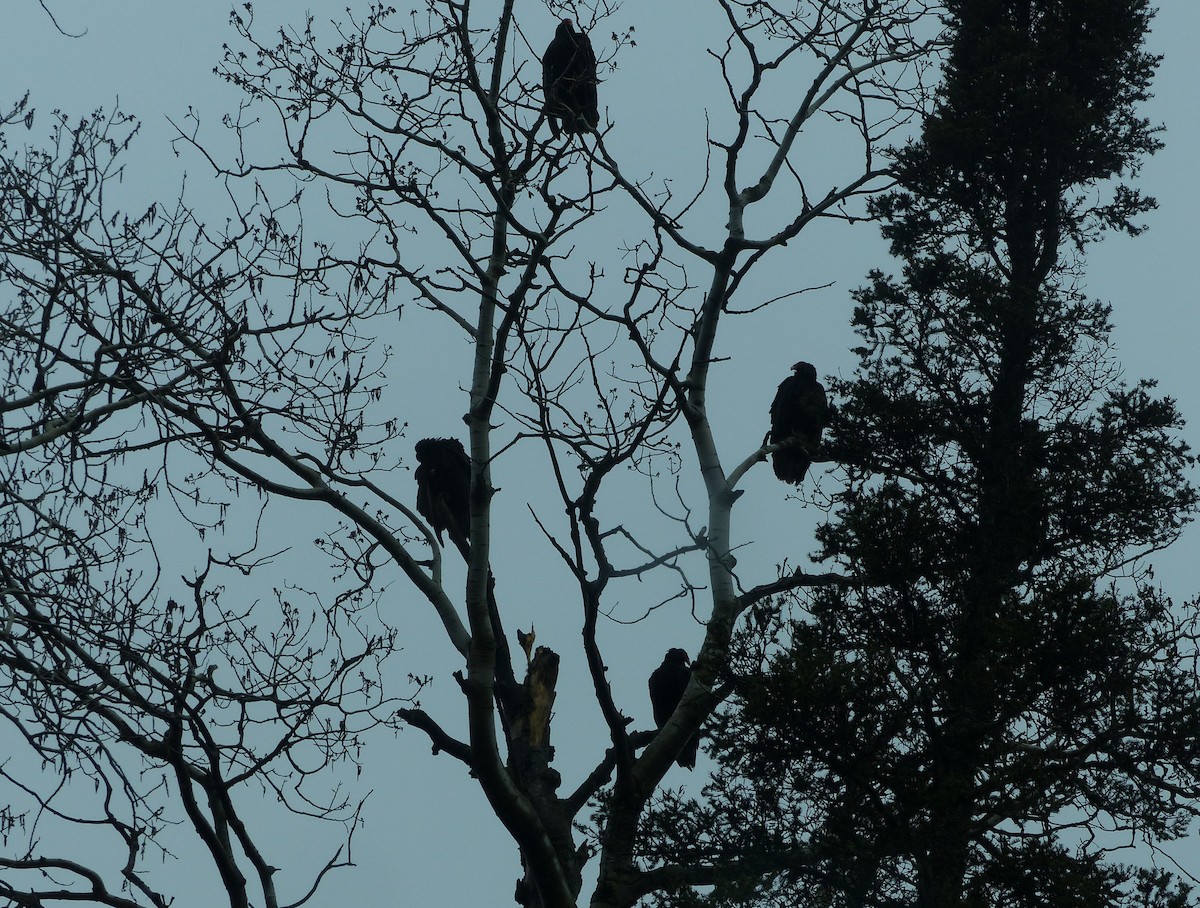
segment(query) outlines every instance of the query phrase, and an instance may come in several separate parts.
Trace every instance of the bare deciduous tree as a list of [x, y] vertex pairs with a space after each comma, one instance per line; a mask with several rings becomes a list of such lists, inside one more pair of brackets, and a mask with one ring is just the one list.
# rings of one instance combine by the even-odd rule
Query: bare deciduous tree
[[[713, 100], [705, 177], [682, 198], [670, 172], [679, 147], [635, 154], [614, 109], [594, 134], [553, 138], [542, 115], [539, 56], [555, 17], [518, 18], [511, 3], [434, 2], [410, 16], [375, 6], [326, 32], [312, 19], [262, 40], [248, 7], [232, 19], [240, 39], [219, 68], [247, 99], [227, 120], [232, 152], [196, 118], [181, 122], [177, 146], [194, 148], [225, 179], [221, 215], [201, 215], [181, 202], [125, 217], [107, 200], [135, 127], [122, 116], [56, 120], [48, 151], [4, 147], [0, 274], [5, 282], [3, 412], [4, 715], [57, 782], [43, 792], [6, 764], [5, 778], [31, 798], [30, 814], [102, 827], [122, 843], [124, 891], [114, 894], [107, 871], [42, 855], [37, 834], [0, 880], [7, 899], [37, 905], [85, 891], [102, 904], [167, 904], [142, 869], [169, 813], [179, 813], [207, 849], [234, 905], [298, 903], [345, 854], [338, 852], [308, 881], [278, 896], [271, 855], [246, 821], [244, 788], [265, 787], [298, 813], [356, 824], [357, 807], [338, 787], [337, 763], [353, 764], [368, 731], [393, 721], [422, 730], [438, 751], [463, 763], [521, 853], [518, 903], [566, 908], [584, 900], [584, 864], [596, 862], [592, 906], [626, 906], [663, 889], [710, 883], [722, 868], [704, 864], [645, 865], [634, 858], [644, 816], [676, 755], [721, 700], [732, 632], [739, 616], [781, 591], [846, 581], [837, 575], [739, 576], [731, 521], [742, 478], [772, 450], [752, 442], [722, 451], [707, 406], [720, 327], [727, 317], [753, 317], [765, 304], [742, 288], [816, 221], [863, 218], [862, 199], [890, 184], [881, 149], [922, 105], [939, 23], [922, 0], [812, 0], [794, 8], [720, 0], [709, 10], [720, 41], [682, 66], [712, 61], [727, 94]], [[631, 730], [632, 709], [611, 690], [598, 624], [614, 598], [664, 574], [705, 627], [691, 685], [661, 731]], [[472, 471], [465, 577], [412, 506], [402, 440], [430, 419], [426, 378], [404, 353], [418, 345], [470, 361], [465, 414]], [[582, 650], [565, 655], [520, 636], [529, 665], [514, 664], [504, 617], [525, 591], [506, 586], [491, 534], [498, 511], [531, 510], [544, 537], [527, 552], [539, 571], [551, 553], [576, 589]], [[465, 736], [454, 735], [456, 715], [405, 702], [385, 682], [404, 616], [392, 607], [395, 582], [436, 614], [462, 696]], [[560, 656], [586, 663], [608, 743], [591, 770], [564, 786], [549, 738]], [[551, 478], [559, 515], [492, 484], [492, 465], [518, 453]], [[603, 4], [569, 8], [596, 43], [603, 80], [635, 36], [632, 28], [599, 41], [614, 13]], [[330, 581], [316, 589], [288, 576], [295, 513], [328, 560]], [[174, 513], [190, 523], [197, 552], [163, 551], [156, 529]], [[805, 141], [842, 143], [837, 172], [806, 172]], [[78, 772], [103, 789], [100, 814], [73, 814], [73, 806]], [[659, 509], [617, 517], [631, 474]], [[584, 809], [599, 797], [604, 807], [590, 825]], [[189, 597], [168, 592], [182, 570]]]

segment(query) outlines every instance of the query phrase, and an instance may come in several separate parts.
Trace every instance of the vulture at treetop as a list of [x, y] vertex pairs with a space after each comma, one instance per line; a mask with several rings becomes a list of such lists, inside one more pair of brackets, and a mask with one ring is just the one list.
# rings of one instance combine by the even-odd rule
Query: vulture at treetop
[[417, 486], [417, 511], [428, 520], [441, 544], [443, 530], [449, 534], [452, 542], [465, 554], [468, 545], [470, 529], [470, 505], [471, 461], [462, 444], [457, 439], [427, 438], [416, 442], [414, 452], [419, 464], [415, 471]]
[[561, 127], [568, 135], [592, 131], [599, 125], [597, 91], [597, 61], [588, 36], [581, 31], [577, 32], [571, 19], [563, 19], [543, 57], [543, 85], [545, 100], [544, 112], [548, 118], [554, 139], [559, 137]]
[[780, 384], [770, 409], [771, 425], [768, 438], [771, 445], [797, 438], [799, 443], [773, 452], [772, 458], [774, 473], [778, 479], [798, 485], [802, 483], [811, 463], [812, 456], [819, 447], [823, 431], [830, 421], [830, 409], [823, 386], [818, 382], [815, 367], [808, 362], [799, 362], [792, 366], [793, 373]]
[[[690, 660], [685, 650], [673, 647], [667, 652], [661, 665], [651, 674], [648, 685], [655, 723], [660, 730], [671, 717], [682, 697], [692, 675]], [[701, 733], [697, 731], [685, 744], [676, 758], [677, 765], [691, 770], [695, 766]]]

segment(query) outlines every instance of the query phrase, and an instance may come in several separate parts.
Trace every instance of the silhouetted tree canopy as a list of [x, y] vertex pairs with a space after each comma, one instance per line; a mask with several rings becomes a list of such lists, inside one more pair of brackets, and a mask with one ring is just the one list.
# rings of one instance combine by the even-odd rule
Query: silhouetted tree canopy
[[[666, 29], [643, 59], [712, 87], [667, 100], [686, 128], [637, 129], [637, 109], [592, 142], [554, 140], [599, 129], [595, 35], [614, 98], [652, 97], [617, 68], [648, 5], [570, 4], [537, 74], [537, 45], [564, 6], [430, 0], [417, 11], [377, 4], [264, 30], [251, 3], [237, 7], [218, 72], [241, 97], [225, 117], [179, 116], [173, 148], [222, 191], [119, 208], [136, 122], [121, 113], [35, 115], [31, 100], [0, 107], [0, 716], [12, 753], [0, 753], [0, 903], [165, 908], [182, 900], [241, 908], [336, 901], [366, 842], [390, 859], [412, 816], [377, 807], [430, 782], [429, 760], [453, 761], [445, 791], [423, 792], [455, 819], [425, 877], [435, 887], [494, 871], [464, 841], [478, 827], [499, 837], [513, 868], [488, 904], [515, 898], [525, 908], [633, 908], [639, 904], [985, 908], [1046, 904], [1181, 908], [1188, 901], [1175, 875], [1121, 867], [1098, 829], [1154, 846], [1184, 832], [1200, 805], [1196, 603], [1174, 603], [1153, 583], [1145, 557], [1174, 540], [1197, 506], [1177, 411], [1149, 382], [1125, 382], [1109, 348], [1109, 308], [1081, 294], [1082, 249], [1110, 226], [1135, 232], [1151, 201], [1120, 185], [1158, 141], [1138, 111], [1156, 62], [1145, 53], [1146, 4], [1115, 0], [806, 0], [785, 7], [742, 0], [695, 6], [704, 27]], [[798, 259], [827, 276], [808, 230], [879, 219], [900, 265], [853, 294], [858, 369], [831, 383], [836, 423], [812, 365], [798, 364], [771, 410], [777, 470], [799, 484], [816, 454], [837, 466], [810, 500], [753, 494], [764, 453], [729, 416], [737, 374], [760, 350], [730, 345], [729, 322], [810, 342]], [[463, 439], [412, 439], [410, 427], [461, 418]], [[370, 760], [393, 744], [403, 753], [371, 800]], [[331, 829], [326, 840], [264, 835], [280, 822]], [[675, 646], [650, 678], [655, 729], [644, 725], [644, 679], [665, 645]], [[815, 539], [771, 521], [820, 515]], [[889, 151], [904, 135], [928, 111], [920, 141]], [[701, 727], [712, 759], [691, 775]], [[522, 631], [515, 665], [504, 624]], [[818, 571], [795, 565], [815, 544]]]
[[902, 273], [875, 272], [855, 295], [859, 366], [854, 377], [834, 383], [840, 415], [826, 446], [847, 475], [816, 557], [859, 580], [791, 597], [789, 619], [758, 611], [735, 644], [734, 699], [713, 725], [711, 752], [722, 766], [702, 802], [668, 802], [657, 819], [662, 853], [712, 861], [730, 853], [757, 856], [702, 896], [687, 891], [661, 900], [668, 905], [1112, 906], [1192, 904], [1185, 881], [1172, 873], [1131, 869], [1108, 851], [1116, 841], [1079, 833], [1102, 828], [1157, 844], [1181, 835], [1200, 812], [1200, 682], [1194, 669], [1199, 631], [1195, 603], [1174, 603], [1155, 583], [1145, 558], [1172, 541], [1196, 511], [1197, 497], [1185, 474], [1193, 463], [1173, 401], [1155, 396], [1153, 382], [1124, 383], [1108, 343], [1110, 308], [1078, 290], [1084, 247], [1109, 226], [1131, 230], [1153, 202], [1112, 181], [1130, 174], [1159, 143], [1134, 107], [1146, 97], [1155, 60], [1144, 52], [1148, 5], [1128, 0], [967, 0], [948, 4], [953, 28], [945, 84], [920, 139], [896, 153], [901, 187], [875, 203]]

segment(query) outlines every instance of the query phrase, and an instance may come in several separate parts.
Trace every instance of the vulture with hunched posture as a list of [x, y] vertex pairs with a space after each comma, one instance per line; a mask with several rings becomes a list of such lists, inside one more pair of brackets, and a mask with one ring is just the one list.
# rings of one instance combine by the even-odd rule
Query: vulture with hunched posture
[[548, 118], [554, 139], [559, 137], [561, 127], [568, 135], [593, 131], [599, 124], [597, 89], [597, 62], [589, 37], [581, 31], [576, 32], [572, 19], [563, 19], [559, 25], [554, 37], [543, 56], [543, 85], [545, 100], [544, 112]]
[[[417, 486], [417, 510], [429, 523], [442, 544], [442, 531], [446, 532], [465, 560], [470, 558], [470, 494], [473, 462], [458, 439], [426, 438], [415, 443], [414, 452], [419, 464], [415, 471]], [[511, 672], [511, 659], [507, 641], [494, 594], [494, 579], [489, 568], [487, 592], [489, 613], [497, 649], [497, 662]], [[527, 637], [517, 632], [527, 656], [532, 649], [533, 634], [532, 628]]]
[[[685, 650], [673, 647], [666, 654], [662, 663], [649, 677], [649, 691], [655, 723], [660, 730], [672, 716], [682, 697], [692, 675], [690, 660]], [[691, 770], [695, 766], [701, 733], [697, 731], [685, 744], [676, 758], [677, 765]]]
[[471, 461], [461, 442], [455, 439], [429, 438], [417, 441], [414, 451], [419, 464], [415, 471], [417, 486], [417, 511], [428, 520], [441, 544], [443, 531], [447, 532], [455, 546], [465, 554], [469, 542], [470, 524], [470, 505]]
[[767, 437], [772, 445], [795, 439], [799, 442], [776, 451], [772, 455], [774, 473], [778, 479], [798, 485], [802, 483], [811, 464], [812, 457], [819, 447], [824, 429], [829, 424], [831, 413], [824, 388], [817, 380], [816, 368], [808, 362], [798, 362], [792, 368], [794, 373], [780, 384], [770, 409], [771, 427]]

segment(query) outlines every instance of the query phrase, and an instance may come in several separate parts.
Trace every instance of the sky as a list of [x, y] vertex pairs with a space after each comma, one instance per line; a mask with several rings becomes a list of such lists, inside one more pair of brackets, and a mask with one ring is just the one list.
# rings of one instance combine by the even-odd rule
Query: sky
[[[0, 101], [6, 105], [28, 90], [40, 115], [30, 138], [37, 142], [53, 108], [75, 115], [116, 104], [144, 121], [122, 189], [135, 204], [175, 196], [186, 173], [189, 197], [200, 200], [217, 187], [210, 170], [187, 149], [172, 150], [173, 127], [192, 109], [209, 126], [237, 104], [238, 95], [211, 73], [225, 42], [234, 42], [225, 3], [168, 3], [157, 0], [46, 0], [65, 36], [35, 0], [7, 0], [0, 42]], [[1193, 43], [1200, 32], [1200, 5], [1189, 0], [1163, 0], [1149, 46], [1164, 58], [1146, 116], [1165, 125], [1165, 149], [1147, 162], [1137, 185], [1160, 201], [1141, 238], [1112, 237], [1091, 252], [1086, 271], [1086, 292], [1113, 303], [1116, 346], [1129, 378], [1154, 377], [1192, 422], [1186, 436], [1200, 449], [1200, 385], [1195, 368], [1198, 330], [1193, 271], [1198, 243], [1200, 132], [1200, 58]], [[355, 869], [329, 880], [313, 905], [330, 906], [352, 899], [361, 904], [505, 904], [519, 870], [508, 838], [484, 806], [478, 790], [454, 760], [430, 757], [425, 739], [410, 731], [374, 739], [365, 774], [372, 792], [365, 826], [355, 839]], [[731, 433], [745, 435], [747, 454], [765, 429], [766, 409], [775, 386], [795, 359], [812, 359], [822, 373], [847, 373], [852, 366], [849, 293], [872, 267], [893, 268], [873, 227], [838, 228], [790, 250], [777, 264], [776, 278], [786, 286], [830, 285], [804, 297], [770, 331], [732, 329], [723, 341], [731, 355], [752, 348], [751, 366], [727, 375], [711, 404]], [[606, 76], [600, 102], [617, 126], [612, 140], [671, 170], [681, 186], [698, 178], [714, 69], [699, 57], [695, 73], [671, 63], [672, 32], [682, 20], [702, 29], [697, 0], [644, 0], [621, 9], [613, 23], [636, 24], [638, 44], [623, 52], [620, 68]], [[651, 615], [649, 635], [614, 624], [606, 630], [621, 660], [614, 675], [619, 694], [644, 724], [650, 720], [643, 681], [668, 645], [697, 646], [702, 634], [698, 625], [675, 607]], [[1168, 592], [1187, 599], [1200, 588], [1200, 528], [1192, 528], [1172, 550], [1155, 558], [1156, 576]], [[542, 588], [513, 626], [536, 620], [540, 637], [567, 653], [575, 643], [575, 615], [550, 615], [558, 591]], [[772, 481], [762, 474], [747, 483], [748, 516], [763, 520], [777, 536], [803, 525], [795, 504], [768, 499]], [[286, 842], [290, 857], [317, 861], [330, 840], [265, 809], [260, 821], [271, 842]], [[296, 21], [306, 8], [320, 21], [342, 16], [346, 0], [299, 5], [277, 1], [254, 4], [262, 23]], [[568, 776], [599, 746], [594, 715], [579, 725], [579, 739], [567, 739], [572, 724], [560, 721], [562, 761]], [[443, 641], [430, 650], [422, 641], [439, 633], [427, 615], [411, 615], [404, 636], [414, 660], [445, 666]], [[577, 703], [589, 708], [586, 677], [577, 665], [564, 664], [560, 716]], [[548, 40], [555, 17], [534, 3], [526, 28], [531, 41]], [[422, 435], [454, 435], [458, 411], [448, 405], [445, 422], [420, 427]], [[169, 871], [178, 879], [194, 874], [200, 891], [214, 883], [203, 871], [182, 860]], [[644, 609], [640, 602], [623, 602], [616, 618], [631, 619]], [[521, 484], [519, 465], [510, 465], [496, 484]], [[509, 539], [525, 538], [529, 527], [512, 526]], [[422, 368], [442, 369], [441, 357], [431, 355]], [[670, 784], [690, 782], [675, 769]], [[463, 379], [447, 372], [447, 387]]]

